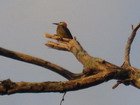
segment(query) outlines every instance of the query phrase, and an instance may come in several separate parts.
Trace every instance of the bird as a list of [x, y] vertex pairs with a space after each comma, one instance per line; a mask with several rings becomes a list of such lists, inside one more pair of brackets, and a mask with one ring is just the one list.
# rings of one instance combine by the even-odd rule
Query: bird
[[62, 38], [66, 38], [73, 39], [72, 35], [70, 31], [67, 27], [67, 23], [65, 22], [60, 22], [58, 23], [54, 23], [52, 24], [57, 25], [56, 34]]

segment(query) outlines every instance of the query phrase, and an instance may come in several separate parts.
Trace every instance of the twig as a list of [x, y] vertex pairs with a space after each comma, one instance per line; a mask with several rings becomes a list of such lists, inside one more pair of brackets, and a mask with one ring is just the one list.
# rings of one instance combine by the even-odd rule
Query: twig
[[134, 28], [134, 26], [132, 24], [131, 27], [132, 31]]
[[60, 102], [60, 105], [62, 105], [62, 103], [64, 100], [64, 98], [66, 94], [66, 93], [65, 91]]
[[140, 28], [140, 22], [134, 29], [132, 24], [132, 30], [133, 30], [130, 36], [127, 41], [127, 43], [125, 49], [124, 62], [125, 63], [121, 66], [131, 66], [130, 59], [130, 52], [132, 43], [136, 35], [137, 30]]
[[121, 81], [117, 81], [117, 83], [111, 88], [113, 89], [117, 88], [121, 83], [124, 83]]

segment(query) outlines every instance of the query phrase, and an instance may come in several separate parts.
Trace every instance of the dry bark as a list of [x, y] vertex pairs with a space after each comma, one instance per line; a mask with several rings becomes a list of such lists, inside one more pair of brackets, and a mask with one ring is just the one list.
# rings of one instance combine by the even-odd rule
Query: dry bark
[[0, 94], [4, 95], [4, 94], [25, 93], [31, 92], [35, 93], [42, 92], [62, 92], [73, 91], [86, 88], [97, 85], [102, 83], [113, 79], [117, 80], [117, 83], [112, 87], [115, 88], [121, 83], [125, 85], [131, 85], [137, 87], [135, 88], [140, 88], [140, 73], [139, 69], [135, 68], [136, 67], [131, 66], [130, 59], [130, 52], [132, 43], [136, 35], [136, 33], [140, 27], [139, 23], [135, 28], [133, 28], [132, 32], [129, 38], [128, 39], [125, 49], [124, 60], [124, 64], [123, 62], [122, 66], [118, 66], [100, 58], [90, 56], [82, 47], [78, 41], [77, 42], [76, 38], [72, 39], [61, 38], [56, 35], [47, 34], [45, 35], [46, 37], [58, 41], [48, 41], [45, 45], [54, 49], [59, 50], [71, 52], [76, 58], [83, 66], [83, 72], [78, 74], [70, 72], [70, 71], [64, 68], [45, 60], [25, 54], [9, 50], [2, 48], [0, 48], [0, 55], [3, 56], [13, 59], [21, 61], [32, 64], [43, 67], [57, 73], [67, 79], [69, 80], [67, 81], [56, 81], [36, 82], [14, 82], [9, 79], [1, 81], [0, 84]]

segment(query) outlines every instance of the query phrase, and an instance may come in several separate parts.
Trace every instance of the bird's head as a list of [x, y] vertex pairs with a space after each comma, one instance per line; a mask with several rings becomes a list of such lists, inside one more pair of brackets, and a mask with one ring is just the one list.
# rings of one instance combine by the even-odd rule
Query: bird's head
[[65, 22], [60, 22], [58, 23], [53, 23], [53, 24], [61, 26], [67, 27], [67, 23]]

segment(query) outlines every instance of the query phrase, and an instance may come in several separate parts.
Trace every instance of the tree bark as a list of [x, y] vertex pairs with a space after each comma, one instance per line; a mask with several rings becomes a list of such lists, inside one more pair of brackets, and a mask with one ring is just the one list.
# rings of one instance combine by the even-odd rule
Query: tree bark
[[9, 50], [1, 47], [0, 50], [0, 55], [6, 57], [24, 62], [36, 65], [50, 70], [57, 73], [67, 79], [69, 80], [67, 81], [56, 81], [36, 82], [14, 82], [9, 79], [1, 81], [0, 84], [0, 94], [4, 95], [4, 94], [25, 93], [34, 92], [32, 93], [45, 92], [62, 92], [73, 91], [86, 88], [93, 86], [95, 86], [102, 83], [113, 79], [117, 80], [117, 83], [112, 87], [115, 88], [121, 83], [125, 85], [131, 85], [137, 88], [140, 88], [140, 73], [139, 69], [135, 68], [136, 67], [131, 66], [130, 59], [130, 52], [132, 43], [136, 35], [136, 33], [140, 27], [139, 23], [135, 28], [133, 28], [132, 32], [129, 38], [128, 39], [125, 49], [124, 60], [124, 64], [123, 62], [122, 66], [118, 66], [107, 61], [103, 59], [95, 57], [93, 57], [87, 53], [76, 39], [76, 38], [73, 39], [61, 38], [56, 35], [46, 34], [45, 37], [58, 41], [52, 42], [54, 41], [48, 41], [45, 45], [54, 49], [63, 51], [67, 51], [73, 54], [76, 58], [83, 66], [83, 72], [79, 73], [73, 73], [66, 69], [58, 65], [52, 63], [48, 61], [35, 57], [25, 54]]

